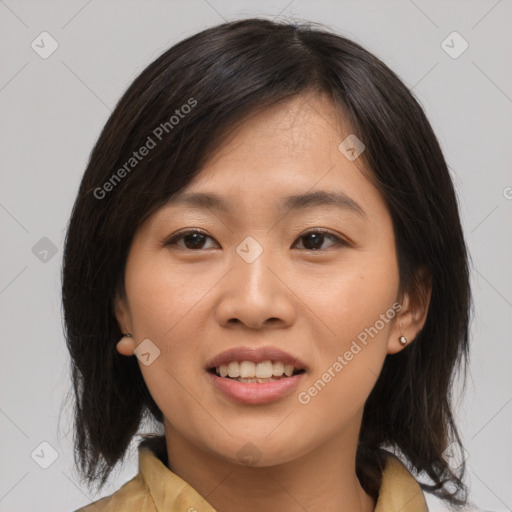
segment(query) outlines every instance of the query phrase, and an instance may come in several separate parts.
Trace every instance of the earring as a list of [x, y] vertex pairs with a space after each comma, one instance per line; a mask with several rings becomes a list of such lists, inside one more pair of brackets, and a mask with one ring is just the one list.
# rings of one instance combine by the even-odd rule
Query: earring
[[400, 336], [398, 339], [398, 340], [401, 344], [405, 346], [406, 345], [408, 340], [407, 339], [405, 336]]

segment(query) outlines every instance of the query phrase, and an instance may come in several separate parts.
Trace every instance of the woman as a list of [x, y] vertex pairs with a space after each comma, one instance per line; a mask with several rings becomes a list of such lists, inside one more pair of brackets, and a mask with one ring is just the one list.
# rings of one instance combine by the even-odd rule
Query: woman
[[465, 505], [464, 462], [456, 457], [462, 448], [449, 401], [454, 372], [466, 369], [470, 299], [467, 256], [454, 190], [442, 152], [421, 107], [397, 76], [371, 53], [347, 39], [314, 26], [248, 19], [213, 27], [176, 44], [148, 66], [126, 91], [106, 124], [93, 151], [76, 200], [67, 233], [63, 267], [63, 300], [67, 341], [72, 360], [75, 398], [75, 456], [86, 483], [102, 485], [123, 456], [147, 414], [158, 431], [139, 444], [139, 473], [114, 494], [80, 510], [155, 511], [324, 510], [378, 512], [427, 510], [423, 490], [433, 492], [452, 506]]

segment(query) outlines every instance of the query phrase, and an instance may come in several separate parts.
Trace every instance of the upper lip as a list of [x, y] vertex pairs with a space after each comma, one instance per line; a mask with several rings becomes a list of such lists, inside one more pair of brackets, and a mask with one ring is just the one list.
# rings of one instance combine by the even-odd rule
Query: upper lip
[[290, 354], [276, 347], [266, 347], [258, 348], [242, 346], [226, 350], [217, 355], [207, 363], [206, 368], [208, 370], [219, 367], [232, 361], [251, 361], [256, 363], [266, 361], [280, 361], [284, 363], [293, 365], [297, 369], [302, 370], [307, 370], [306, 364], [297, 357]]

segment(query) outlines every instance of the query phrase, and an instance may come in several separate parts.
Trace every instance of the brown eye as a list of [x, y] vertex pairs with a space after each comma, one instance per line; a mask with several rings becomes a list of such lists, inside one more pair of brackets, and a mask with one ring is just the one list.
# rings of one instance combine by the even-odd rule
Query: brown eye
[[[183, 232], [175, 236], [164, 244], [167, 246], [172, 245], [176, 246], [180, 248], [191, 250], [204, 249], [206, 239], [214, 240], [205, 233], [199, 230], [188, 230], [190, 231]], [[184, 246], [177, 243], [183, 240]]]
[[299, 237], [299, 240], [303, 239], [305, 242], [303, 245], [305, 250], [311, 250], [315, 251], [320, 250], [326, 250], [322, 246], [325, 240], [325, 239], [329, 239], [334, 240], [334, 246], [347, 245], [345, 241], [330, 232], [322, 230], [314, 230], [316, 231], [311, 231]]

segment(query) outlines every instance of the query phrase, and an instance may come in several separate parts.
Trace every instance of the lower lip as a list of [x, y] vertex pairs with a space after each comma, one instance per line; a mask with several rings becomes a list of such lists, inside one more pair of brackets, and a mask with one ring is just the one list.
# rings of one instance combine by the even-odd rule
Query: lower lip
[[266, 383], [247, 383], [239, 382], [235, 380], [221, 377], [215, 374], [208, 372], [208, 373], [215, 387], [225, 395], [230, 398], [240, 403], [249, 404], [262, 404], [276, 401], [290, 394], [298, 385], [305, 373], [298, 374], [291, 377], [284, 378]]

